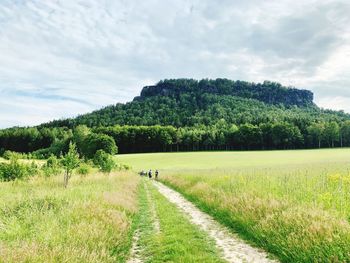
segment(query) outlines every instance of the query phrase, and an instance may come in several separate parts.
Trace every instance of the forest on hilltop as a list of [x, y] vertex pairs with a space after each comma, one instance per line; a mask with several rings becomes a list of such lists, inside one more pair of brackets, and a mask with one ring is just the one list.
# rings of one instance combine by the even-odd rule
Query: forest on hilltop
[[350, 115], [340, 112], [320, 109], [313, 103], [313, 92], [285, 87], [278, 83], [266, 81], [261, 84], [257, 84], [240, 81], [233, 81], [225, 79], [207, 80], [207, 79], [199, 81], [191, 79], [162, 80], [154, 86], [147, 86], [142, 89], [141, 94], [132, 101], [124, 104], [118, 103], [93, 112], [69, 119], [57, 120], [42, 125], [39, 127], [65, 127], [72, 128], [78, 125], [85, 125], [89, 127], [123, 125], [170, 125], [176, 127], [203, 125], [213, 125], [223, 119], [228, 123], [238, 125], [246, 123], [258, 124], [271, 121], [276, 122], [283, 121], [295, 123], [303, 122], [308, 123], [312, 121], [328, 121], [333, 120], [339, 122], [350, 119]]
[[[350, 115], [343, 112], [320, 109], [313, 101], [313, 92], [306, 90], [301, 90], [290, 87], [285, 87], [278, 83], [266, 81], [258, 84], [241, 81], [235, 81], [224, 79], [208, 80], [178, 79], [162, 80], [154, 86], [148, 86], [143, 88], [140, 95], [130, 102], [123, 104], [119, 103], [75, 118], [57, 120], [34, 127], [22, 128], [16, 127], [0, 131], [0, 148], [2, 152], [8, 150], [26, 153], [32, 153], [37, 156], [44, 157], [52, 153], [56, 155], [67, 150], [69, 140], [74, 140], [77, 127], [86, 126], [89, 132], [96, 135], [93, 141], [98, 144], [96, 139], [99, 135], [110, 136], [108, 140], [104, 137], [101, 141], [107, 141], [113, 139], [122, 153], [135, 152], [206, 150], [274, 149], [285, 149], [346, 146], [350, 146]], [[100, 142], [99, 148], [103, 148], [104, 143]]]

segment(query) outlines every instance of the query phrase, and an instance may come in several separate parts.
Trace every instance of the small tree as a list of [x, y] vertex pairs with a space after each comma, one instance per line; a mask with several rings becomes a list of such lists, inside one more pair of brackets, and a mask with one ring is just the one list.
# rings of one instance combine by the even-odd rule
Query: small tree
[[80, 163], [79, 156], [77, 152], [76, 146], [74, 143], [70, 143], [68, 153], [61, 157], [61, 163], [65, 170], [64, 179], [64, 187], [66, 188], [69, 180], [72, 175], [73, 170], [78, 167]]
[[95, 165], [103, 172], [106, 173], [110, 173], [116, 166], [116, 164], [111, 155], [107, 153], [102, 150], [98, 150], [95, 155], [93, 160]]

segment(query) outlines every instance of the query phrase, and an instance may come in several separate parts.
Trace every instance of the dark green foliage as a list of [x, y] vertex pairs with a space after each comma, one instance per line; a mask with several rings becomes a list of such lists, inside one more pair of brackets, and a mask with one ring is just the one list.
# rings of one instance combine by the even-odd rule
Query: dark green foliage
[[341, 147], [350, 145], [350, 121], [345, 121], [345, 122], [341, 124], [340, 129], [340, 141]]
[[220, 95], [226, 95], [256, 99], [269, 104], [282, 104], [288, 106], [294, 105], [299, 106], [307, 106], [313, 104], [313, 93], [307, 90], [300, 90], [288, 87], [284, 87], [278, 83], [267, 81], [258, 84], [241, 81], [234, 81], [226, 79], [220, 79], [212, 80], [204, 79], [200, 81], [189, 79], [171, 79], [169, 80], [160, 81], [157, 85], [153, 86], [144, 87], [141, 93], [141, 96], [136, 99], [141, 99], [153, 96], [169, 96], [179, 98], [181, 94], [185, 92], [196, 95], [197, 94], [204, 93]]
[[111, 136], [104, 134], [102, 134], [90, 133], [83, 141], [79, 150], [81, 151], [82, 155], [88, 158], [93, 158], [96, 153], [98, 150], [102, 150], [107, 153], [110, 154], [116, 154], [118, 150], [115, 141]]
[[61, 140], [66, 137], [70, 131], [66, 128], [40, 128], [36, 127], [28, 128], [21, 128], [15, 127], [8, 129], [0, 130], [0, 148], [17, 152], [21, 152], [26, 153], [35, 151], [39, 149], [47, 148], [51, 146], [55, 140]]
[[[108, 135], [114, 139], [117, 144], [119, 149], [122, 149], [121, 153], [129, 152], [160, 151], [166, 151], [168, 147], [172, 145], [176, 141], [177, 135], [176, 129], [174, 127], [166, 126], [165, 127], [159, 126], [116, 126], [112, 127], [102, 127], [94, 129], [95, 132]], [[103, 148], [99, 148], [108, 153], [113, 154], [111, 151], [107, 151]]]

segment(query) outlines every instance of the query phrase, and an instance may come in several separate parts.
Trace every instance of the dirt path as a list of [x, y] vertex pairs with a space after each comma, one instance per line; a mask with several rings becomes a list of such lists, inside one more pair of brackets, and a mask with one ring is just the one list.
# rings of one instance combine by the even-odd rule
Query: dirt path
[[267, 255], [264, 251], [254, 248], [246, 243], [238, 237], [230, 232], [229, 230], [222, 226], [210, 216], [200, 210], [190, 202], [185, 199], [182, 195], [159, 182], [154, 182], [154, 184], [161, 194], [163, 194], [169, 201], [173, 203], [186, 214], [191, 222], [199, 227], [207, 233], [215, 242], [217, 246], [223, 253], [223, 258], [229, 262], [239, 263], [240, 262], [249, 263], [255, 262], [264, 263], [279, 262], [267, 258]]
[[136, 230], [133, 237], [132, 247], [130, 253], [130, 257], [127, 261], [127, 263], [143, 263], [143, 259], [142, 261], [140, 254], [141, 254], [141, 248], [139, 247], [139, 243], [140, 235], [139, 230]]

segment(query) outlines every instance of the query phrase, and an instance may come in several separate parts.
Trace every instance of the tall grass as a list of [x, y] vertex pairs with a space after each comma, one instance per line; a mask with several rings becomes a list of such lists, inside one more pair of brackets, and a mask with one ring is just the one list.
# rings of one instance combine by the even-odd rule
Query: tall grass
[[61, 177], [45, 178], [36, 177], [26, 182], [16, 182], [0, 183], [0, 262], [122, 262], [127, 257], [131, 241], [131, 231], [138, 209], [137, 196], [138, 178], [130, 174], [119, 173], [108, 176], [97, 174], [88, 176], [83, 178], [78, 176], [73, 177], [68, 189], [63, 189]]
[[350, 214], [350, 181], [349, 164], [336, 162], [323, 162], [283, 165], [265, 165], [224, 169], [196, 170], [197, 169], [171, 170], [163, 171], [161, 178], [166, 183], [184, 194], [204, 210], [210, 213], [220, 221], [238, 232], [246, 239], [278, 256], [284, 262], [350, 262], [350, 226], [349, 222]]

